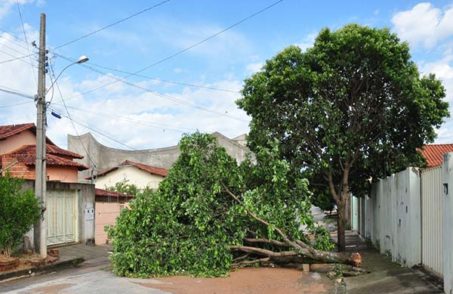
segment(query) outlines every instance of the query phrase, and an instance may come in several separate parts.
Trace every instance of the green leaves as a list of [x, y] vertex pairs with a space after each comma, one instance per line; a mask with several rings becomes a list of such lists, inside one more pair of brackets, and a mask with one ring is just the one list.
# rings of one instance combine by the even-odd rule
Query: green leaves
[[0, 250], [9, 253], [22, 242], [23, 235], [29, 231], [32, 225], [37, 222], [40, 216], [41, 208], [32, 190], [22, 190], [22, 181], [18, 179], [7, 176], [0, 176]]
[[[261, 148], [254, 159], [250, 159], [238, 166], [235, 160], [229, 156], [223, 148], [218, 147], [214, 137], [210, 135], [196, 133], [182, 137], [180, 144], [180, 156], [156, 192], [148, 191], [139, 194], [130, 204], [131, 209], [123, 211], [117, 221], [117, 225], [109, 230], [109, 235], [113, 240], [112, 264], [115, 273], [124, 276], [154, 276], [184, 274], [199, 276], [222, 276], [227, 274], [230, 270], [234, 255], [229, 246], [243, 244], [243, 239], [257, 237], [279, 239], [275, 232], [276, 227], [283, 229], [291, 238], [300, 239], [307, 233], [313, 234], [315, 228], [309, 212], [310, 206], [309, 200], [311, 195], [306, 180], [290, 175], [290, 164], [284, 160], [278, 159], [279, 151], [278, 146], [275, 142], [271, 143], [271, 148]], [[265, 226], [249, 216], [247, 210], [269, 221], [270, 226]], [[225, 186], [240, 198], [239, 202], [226, 192]], [[322, 244], [329, 244], [328, 237], [319, 235], [323, 238]], [[301, 231], [301, 224], [307, 228], [305, 232]]]
[[245, 81], [242, 98], [236, 103], [252, 117], [248, 145], [256, 153], [260, 146], [269, 147], [269, 142], [275, 139], [280, 145], [280, 157], [290, 163], [294, 174], [302, 171], [307, 175], [313, 175], [311, 189], [317, 192], [319, 186], [323, 194], [327, 185], [326, 173], [332, 173], [336, 190], [340, 193], [346, 163], [350, 165], [350, 178], [355, 180], [349, 185], [358, 196], [366, 192], [364, 182], [371, 176], [375, 179], [410, 165], [420, 165], [420, 159], [416, 150], [434, 139], [436, 130], [448, 114], [448, 104], [444, 101], [445, 91], [441, 83], [432, 75], [421, 77], [415, 64], [411, 59], [408, 45], [387, 29], [378, 29], [352, 24], [335, 31], [325, 29], [320, 32], [312, 48], [302, 52], [298, 47], [290, 46], [266, 62], [262, 70]]

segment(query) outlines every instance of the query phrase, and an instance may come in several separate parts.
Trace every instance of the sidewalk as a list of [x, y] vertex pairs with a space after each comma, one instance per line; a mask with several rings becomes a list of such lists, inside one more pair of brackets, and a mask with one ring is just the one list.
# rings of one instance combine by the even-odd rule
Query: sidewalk
[[67, 268], [76, 266], [82, 263], [86, 267], [104, 265], [107, 267], [109, 266], [108, 253], [112, 248], [109, 246], [88, 246], [81, 244], [75, 244], [62, 247], [56, 247], [59, 251], [59, 258], [56, 262], [42, 266], [29, 269], [20, 269], [8, 272], [4, 272], [0, 273], [0, 281], [29, 277], [44, 273], [53, 272]]
[[354, 252], [360, 252], [363, 262], [362, 267], [371, 271], [371, 273], [355, 277], [344, 278], [346, 285], [347, 293], [355, 294], [362, 293], [443, 293], [442, 289], [437, 285], [431, 282], [431, 277], [420, 271], [415, 269], [411, 269], [403, 267], [396, 263], [391, 261], [390, 257], [382, 255], [374, 248], [369, 248], [361, 239], [356, 232], [351, 231], [347, 231], [347, 251]]

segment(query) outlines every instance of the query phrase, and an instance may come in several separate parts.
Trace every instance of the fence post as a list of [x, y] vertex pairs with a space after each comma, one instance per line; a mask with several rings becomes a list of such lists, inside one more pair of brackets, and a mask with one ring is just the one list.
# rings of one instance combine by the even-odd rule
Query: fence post
[[444, 155], [444, 160], [442, 170], [444, 203], [444, 214], [443, 239], [443, 249], [444, 293], [453, 294], [453, 193], [453, 153], [448, 153]]

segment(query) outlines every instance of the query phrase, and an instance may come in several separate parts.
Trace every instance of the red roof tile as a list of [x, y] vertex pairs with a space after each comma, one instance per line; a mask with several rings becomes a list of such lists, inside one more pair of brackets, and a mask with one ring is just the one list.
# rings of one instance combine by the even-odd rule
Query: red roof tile
[[0, 126], [0, 140], [2, 140], [14, 135], [30, 129], [35, 129], [35, 125], [32, 123], [28, 123], [26, 124], [8, 125]]
[[[26, 124], [6, 125], [0, 126], [0, 140], [3, 140], [27, 130], [29, 130], [36, 134], [36, 128], [34, 123], [26, 123]], [[56, 145], [48, 138], [46, 138], [46, 142], [49, 144]]]
[[[71, 167], [75, 167], [79, 170], [85, 170], [89, 168], [84, 165], [66, 158], [60, 156], [62, 155], [73, 157], [71, 152], [65, 150], [53, 145], [47, 145], [46, 164], [50, 166]], [[35, 165], [36, 159], [36, 145], [25, 145], [20, 148], [16, 150], [2, 156], [12, 156], [16, 158], [20, 162], [22, 162], [26, 165]]]
[[164, 177], [168, 175], [168, 170], [164, 168], [155, 167], [153, 166], [131, 161], [130, 160], [126, 160], [119, 165], [115, 167], [105, 170], [97, 174], [96, 176], [102, 176], [106, 174], [123, 166], [133, 166], [148, 173], [161, 176]]
[[121, 193], [112, 191], [105, 190], [103, 189], [95, 188], [95, 196], [106, 197], [126, 197], [131, 198], [134, 196], [130, 195]]
[[443, 161], [443, 156], [444, 154], [449, 152], [453, 152], [453, 144], [429, 144], [424, 146], [421, 150], [421, 154], [425, 159], [427, 163], [427, 167], [435, 167], [441, 165]]

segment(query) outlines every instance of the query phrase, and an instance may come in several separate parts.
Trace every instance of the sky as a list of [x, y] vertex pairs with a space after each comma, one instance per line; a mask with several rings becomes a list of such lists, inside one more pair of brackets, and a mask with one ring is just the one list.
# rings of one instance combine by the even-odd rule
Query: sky
[[[453, 1], [341, 1], [271, 0], [168, 0], [138, 1], [0, 0], [0, 88], [33, 97], [37, 91], [37, 51], [32, 42], [39, 43], [39, 22], [41, 12], [47, 15], [46, 31], [49, 65], [47, 80], [49, 108], [47, 136], [63, 148], [67, 146], [67, 134], [75, 135], [90, 132], [102, 143], [112, 147], [128, 149], [158, 148], [177, 144], [182, 134], [197, 131], [213, 133], [217, 131], [231, 138], [248, 132], [249, 118], [234, 102], [241, 97], [240, 91], [245, 79], [257, 72], [266, 61], [288, 46], [297, 44], [304, 50], [312, 45], [315, 37], [322, 28], [338, 29], [346, 24], [355, 23], [381, 28], [386, 27], [409, 43], [412, 56], [422, 74], [434, 73], [444, 84], [453, 114]], [[0, 124], [36, 122], [36, 108], [32, 99], [16, 95], [0, 92]], [[453, 118], [448, 118], [438, 131], [437, 143], [453, 143]], [[90, 60], [83, 65], [75, 64], [67, 67], [82, 55], [88, 56]], [[60, 120], [50, 112], [59, 113]], [[51, 86], [56, 75], [58, 80]], [[143, 70], [134, 76], [130, 74]]]

